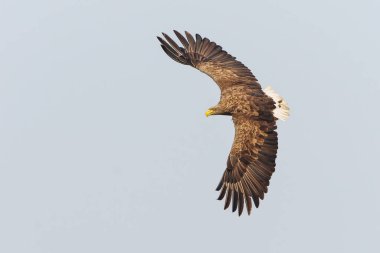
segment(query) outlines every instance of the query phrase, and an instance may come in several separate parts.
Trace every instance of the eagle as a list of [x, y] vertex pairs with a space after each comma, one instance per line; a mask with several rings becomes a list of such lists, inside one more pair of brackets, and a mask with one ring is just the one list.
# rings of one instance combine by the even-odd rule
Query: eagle
[[217, 105], [210, 107], [205, 113], [207, 117], [213, 115], [222, 115], [231, 116], [235, 129], [235, 134], [232, 146], [228, 156], [226, 168], [216, 190], [221, 192], [217, 200], [221, 200], [225, 198], [224, 209], [228, 208], [232, 202], [232, 212], [238, 211], [238, 215], [241, 215], [245, 206], [249, 216], [252, 209], [252, 201], [257, 209], [266, 192], [267, 193], [270, 179], [275, 170], [275, 163], [278, 146], [278, 138], [276, 122], [278, 119], [285, 120], [289, 117], [289, 108], [285, 100], [270, 87], [263, 89], [256, 78], [248, 68], [214, 42], [205, 37], [203, 38], [198, 34], [193, 37], [190, 33], [185, 31], [185, 36], [174, 30], [176, 36], [182, 45], [180, 46], [166, 34], [162, 32], [163, 38], [157, 36], [162, 48], [167, 55], [175, 61], [185, 65], [189, 65], [206, 74], [213, 79], [220, 89], [220, 100]]

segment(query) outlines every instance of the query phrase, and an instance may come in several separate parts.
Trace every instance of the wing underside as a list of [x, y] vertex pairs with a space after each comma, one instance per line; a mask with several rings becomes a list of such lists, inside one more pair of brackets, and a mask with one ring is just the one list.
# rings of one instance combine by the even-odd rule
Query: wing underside
[[189, 65], [196, 68], [210, 76], [218, 85], [222, 89], [226, 88], [232, 85], [241, 84], [253, 85], [259, 87], [257, 80], [250, 70], [234, 57], [232, 56], [222, 49], [222, 47], [211, 41], [207, 38], [203, 38], [198, 34], [196, 34], [195, 38], [189, 33], [185, 31], [185, 37], [177, 31], [174, 31], [176, 35], [183, 47], [179, 46], [174, 40], [170, 38], [167, 34], [163, 33], [164, 39], [160, 37], [157, 37], [161, 43], [161, 47], [170, 58], [182, 64]]
[[249, 215], [251, 213], [252, 205], [252, 201], [257, 208], [259, 205], [259, 200], [264, 198], [264, 194], [268, 189], [270, 179], [275, 169], [275, 162], [277, 151], [277, 135], [275, 122], [261, 121], [252, 121], [246, 120], [246, 122], [235, 123], [235, 138], [227, 163], [227, 167], [216, 190], [221, 191], [218, 200], [225, 198], [225, 204], [224, 208], [227, 209], [232, 202], [232, 212], [238, 210], [238, 214], [241, 215], [245, 206]]

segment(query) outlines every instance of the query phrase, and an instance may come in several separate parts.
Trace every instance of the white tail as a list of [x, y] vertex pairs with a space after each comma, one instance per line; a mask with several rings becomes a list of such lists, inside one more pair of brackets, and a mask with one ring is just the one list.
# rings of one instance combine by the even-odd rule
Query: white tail
[[269, 86], [263, 90], [266, 95], [270, 97], [275, 101], [275, 105], [276, 107], [273, 112], [273, 113], [275, 117], [284, 121], [289, 117], [289, 108], [287, 102], [278, 94]]

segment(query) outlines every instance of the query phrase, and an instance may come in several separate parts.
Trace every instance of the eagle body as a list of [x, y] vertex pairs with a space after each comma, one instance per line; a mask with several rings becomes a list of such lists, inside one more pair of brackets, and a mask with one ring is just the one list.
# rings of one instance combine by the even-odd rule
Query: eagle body
[[165, 53], [174, 60], [180, 63], [194, 67], [211, 77], [219, 87], [221, 92], [220, 100], [218, 104], [208, 109], [205, 116], [216, 115], [224, 115], [231, 116], [235, 127], [235, 137], [227, 161], [226, 169], [216, 189], [220, 191], [219, 200], [225, 199], [225, 210], [232, 204], [232, 212], [237, 210], [240, 217], [245, 206], [249, 215], [252, 209], [252, 202], [257, 207], [267, 191], [270, 179], [275, 169], [275, 161], [277, 153], [278, 144], [276, 120], [281, 119], [285, 120], [289, 114], [289, 109], [284, 99], [277, 94], [269, 87], [263, 90], [255, 77], [250, 70], [215, 43], [197, 34], [195, 38], [189, 33], [185, 32], [186, 39], [180, 32], [174, 31], [177, 37], [183, 46], [181, 47], [167, 35], [163, 33], [165, 40], [159, 37], [158, 38]]

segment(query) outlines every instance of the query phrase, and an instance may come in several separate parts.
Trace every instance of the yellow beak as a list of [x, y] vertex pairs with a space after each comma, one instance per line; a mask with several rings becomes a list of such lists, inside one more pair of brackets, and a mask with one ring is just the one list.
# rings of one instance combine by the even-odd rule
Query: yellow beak
[[209, 109], [205, 112], [206, 117], [207, 117], [213, 114], [214, 111]]

